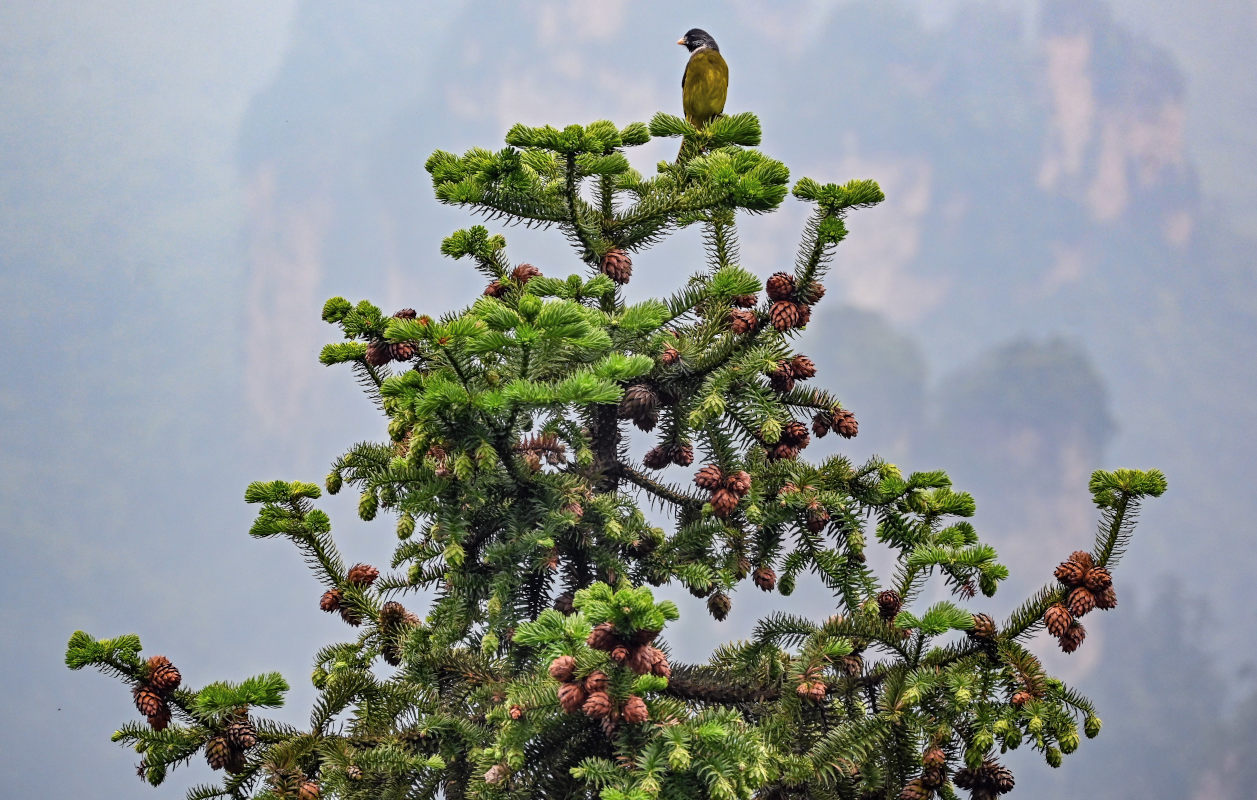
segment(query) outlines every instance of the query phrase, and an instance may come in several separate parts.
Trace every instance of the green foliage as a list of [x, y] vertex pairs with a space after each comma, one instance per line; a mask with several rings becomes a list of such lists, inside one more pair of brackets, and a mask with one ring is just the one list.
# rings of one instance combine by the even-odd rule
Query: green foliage
[[[379, 442], [357, 442], [334, 462], [324, 484], [331, 495], [351, 486], [362, 520], [395, 517], [396, 548], [387, 573], [342, 559], [314, 483], [276, 481], [250, 483], [244, 499], [260, 507], [250, 535], [291, 540], [326, 588], [320, 604], [357, 632], [316, 652], [311, 681], [318, 692], [308, 730], [292, 729], [252, 713], [281, 703], [288, 684], [276, 673], [192, 690], [162, 684], [135, 635], [100, 641], [76, 631], [66, 648], [67, 667], [95, 666], [131, 684], [151, 724], [127, 723], [114, 738], [144, 754], [143, 776], [155, 785], [199, 751], [229, 773], [221, 785], [194, 787], [189, 797], [292, 797], [311, 779], [327, 797], [602, 798], [894, 797], [922, 772], [922, 751], [941, 747], [951, 772], [1028, 744], [1055, 767], [1100, 727], [1091, 701], [1050, 677], [1023, 644], [1064, 591], [1054, 583], [1026, 600], [998, 630], [963, 606], [978, 591], [992, 596], [1009, 573], [970, 523], [976, 503], [940, 470], [907, 473], [876, 458], [858, 466], [840, 455], [812, 464], [799, 455], [814, 434], [855, 435], [850, 413], [825, 389], [792, 385], [813, 376], [789, 340], [805, 319], [779, 324], [780, 302], [810, 314], [849, 213], [884, 199], [875, 181], [795, 182], [793, 195], [813, 205], [793, 272], [766, 282], [739, 261], [737, 214], [769, 212], [786, 200], [789, 171], [756, 149], [762, 137], [757, 117], [738, 112], [698, 130], [679, 117], [658, 113], [650, 123], [512, 127], [501, 151], [435, 152], [426, 163], [437, 199], [495, 219], [559, 228], [572, 244], [585, 273], [557, 277], [509, 260], [505, 238], [480, 225], [454, 232], [440, 244], [443, 255], [471, 263], [490, 283], [469, 306], [432, 317], [333, 297], [322, 311], [344, 340], [323, 347], [322, 364], [347, 364], [387, 420]], [[820, 621], [778, 612], [759, 621], [750, 640], [719, 647], [706, 665], [670, 662], [664, 628], [683, 613], [672, 601], [657, 602], [649, 586], [684, 585], [722, 619], [746, 581], [787, 596], [810, 573], [833, 591], [835, 608]], [[626, 304], [617, 287], [631, 277], [629, 259], [676, 228], [702, 227], [707, 260], [671, 297]], [[1091, 476], [1101, 522], [1093, 559], [1111, 569], [1128, 544], [1139, 502], [1166, 490], [1162, 473], [1121, 470]], [[624, 153], [653, 136], [682, 138], [681, 156], [643, 179]], [[892, 575], [878, 576], [868, 565], [864, 549], [874, 539], [893, 553]], [[635, 459], [626, 432], [629, 423], [656, 435], [655, 449]], [[408, 593], [425, 593], [432, 601], [423, 621], [399, 604]], [[940, 578], [954, 599], [919, 604], [931, 578]], [[660, 470], [668, 464], [702, 467], [694, 482]], [[646, 500], [670, 518], [667, 530], [647, 522]]]

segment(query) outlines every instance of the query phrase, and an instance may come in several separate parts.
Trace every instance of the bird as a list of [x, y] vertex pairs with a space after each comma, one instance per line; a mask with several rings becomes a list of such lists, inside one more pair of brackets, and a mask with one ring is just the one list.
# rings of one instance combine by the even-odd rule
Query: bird
[[689, 124], [701, 129], [723, 112], [728, 88], [728, 67], [714, 38], [702, 29], [692, 28], [676, 43], [687, 48], [690, 54], [682, 80], [682, 101], [684, 114]]

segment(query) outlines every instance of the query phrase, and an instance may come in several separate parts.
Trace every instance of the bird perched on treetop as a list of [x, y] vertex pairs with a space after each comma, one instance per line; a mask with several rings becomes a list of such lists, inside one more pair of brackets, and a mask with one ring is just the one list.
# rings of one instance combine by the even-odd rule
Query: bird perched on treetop
[[682, 81], [683, 110], [687, 121], [699, 129], [723, 112], [728, 86], [728, 68], [716, 42], [705, 30], [695, 28], [688, 31], [677, 43], [686, 47], [691, 53]]

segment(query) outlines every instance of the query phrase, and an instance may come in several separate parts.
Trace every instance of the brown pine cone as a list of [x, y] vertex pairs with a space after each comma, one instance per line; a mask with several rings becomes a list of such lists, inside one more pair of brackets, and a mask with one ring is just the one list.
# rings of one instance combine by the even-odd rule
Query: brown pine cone
[[1073, 621], [1072, 615], [1066, 606], [1061, 603], [1056, 603], [1046, 610], [1043, 618], [1047, 629], [1052, 635], [1060, 637], [1066, 632]]
[[1019, 708], [1023, 706], [1032, 699], [1031, 693], [1024, 690], [1013, 693], [1010, 701], [1012, 705]]
[[832, 425], [835, 431], [841, 436], [848, 439], [854, 438], [858, 433], [858, 423], [854, 414], [850, 410], [838, 408], [834, 410], [832, 416]]
[[591, 695], [597, 692], [606, 692], [609, 683], [609, 679], [605, 672], [597, 670], [587, 675], [583, 682], [583, 686], [587, 694]]
[[208, 765], [215, 770], [221, 769], [226, 765], [231, 754], [229, 745], [225, 739], [221, 737], [213, 737], [206, 742], [205, 747], [205, 754]]
[[651, 669], [651, 674], [662, 677], [669, 678], [673, 675], [669, 664], [665, 657], [665, 659], [655, 663]]
[[710, 595], [707, 601], [707, 608], [711, 616], [718, 621], [722, 621], [726, 619], [731, 608], [731, 601], [726, 593], [718, 591]]
[[611, 622], [603, 622], [593, 628], [587, 639], [587, 643], [591, 648], [604, 651], [610, 651], [620, 643], [619, 637], [616, 635], [614, 627]]
[[798, 303], [799, 315], [799, 320], [795, 327], [802, 327], [808, 325], [811, 318], [812, 310], [810, 305], [803, 303]]
[[902, 599], [897, 591], [891, 590], [884, 590], [877, 595], [877, 602], [879, 609], [879, 615], [882, 620], [887, 621], [893, 620], [898, 613], [902, 610]]
[[942, 767], [946, 765], [946, 756], [945, 751], [937, 747], [933, 747], [922, 754], [922, 763], [924, 767]]
[[168, 705], [163, 703], [160, 709], [154, 714], [147, 715], [147, 720], [149, 724], [154, 730], [159, 731], [165, 730], [171, 720], [171, 712]]
[[930, 791], [926, 789], [921, 778], [915, 778], [907, 783], [903, 788], [899, 796], [900, 800], [924, 800], [930, 795]]
[[416, 343], [412, 341], [403, 341], [389, 343], [389, 351], [390, 359], [394, 361], [408, 361], [414, 358], [418, 352], [418, 348]]
[[815, 303], [822, 299], [826, 291], [824, 285], [816, 281], [812, 281], [809, 285], [806, 290], [799, 291], [798, 294], [800, 301], [810, 305]]
[[648, 468], [656, 470], [665, 468], [671, 463], [670, 452], [666, 446], [661, 445], [651, 448], [643, 457], [643, 465]]
[[320, 796], [320, 788], [317, 782], [310, 780], [306, 780], [301, 785], [298, 792], [298, 800], [317, 800]]
[[140, 713], [146, 716], [156, 715], [166, 705], [165, 701], [154, 687], [148, 684], [141, 684], [133, 687], [133, 699], [137, 709]]
[[405, 308], [395, 312], [392, 316], [393, 318], [402, 319], [415, 319], [417, 315], [416, 309], [411, 308]]
[[735, 310], [730, 312], [730, 328], [731, 332], [738, 335], [753, 332], [758, 329], [760, 322], [759, 314], [752, 310]]
[[525, 284], [534, 277], [538, 277], [541, 273], [539, 269], [531, 264], [524, 263], [517, 266], [512, 272], [511, 277], [519, 284]]
[[654, 664], [665, 658], [664, 653], [660, 650], [650, 645], [638, 645], [632, 652], [626, 664], [635, 674], [647, 674], [651, 672]]
[[679, 360], [680, 354], [678, 350], [669, 346], [664, 349], [660, 357], [661, 363], [666, 366], [674, 364]]
[[792, 420], [785, 425], [781, 433], [780, 440], [801, 449], [806, 447], [810, 442], [810, 434], [806, 425], [796, 420]]
[[1084, 580], [1086, 587], [1094, 592], [1100, 592], [1112, 585], [1112, 579], [1110, 574], [1107, 569], [1100, 567], [1092, 567], [1086, 573]]
[[331, 613], [340, 610], [343, 597], [343, 593], [340, 589], [334, 588], [325, 591], [320, 600], [320, 606], [321, 610]]
[[522, 706], [512, 704], [508, 710], [508, 716], [513, 720], [518, 720], [524, 717], [525, 711]]
[[818, 438], [822, 438], [828, 434], [831, 428], [833, 420], [831, 415], [823, 412], [819, 412], [814, 415], [812, 422], [812, 431]]
[[827, 694], [827, 688], [825, 683], [820, 681], [815, 681], [810, 685], [809, 695], [810, 699], [816, 702], [824, 701]]
[[617, 663], [624, 664], [628, 659], [630, 655], [629, 649], [624, 644], [619, 644], [612, 648], [610, 652], [611, 659]]
[[1067, 653], [1071, 653], [1075, 651], [1085, 639], [1086, 632], [1084, 627], [1075, 620], [1066, 631], [1059, 637], [1058, 642], [1062, 650]]
[[1081, 565], [1086, 570], [1091, 569], [1094, 565], [1094, 560], [1092, 554], [1086, 551], [1079, 550], [1071, 553], [1069, 560]]
[[669, 454], [673, 463], [679, 466], [688, 466], [692, 464], [694, 454], [692, 445], [688, 443], [685, 442], [671, 446]]
[[1079, 586], [1072, 590], [1068, 598], [1067, 604], [1070, 612], [1075, 618], [1083, 616], [1095, 607], [1096, 603], [1095, 595], [1089, 589], [1084, 586]]
[[942, 767], [926, 767], [922, 773], [921, 780], [923, 785], [928, 789], [939, 789], [946, 781], [946, 770]]
[[863, 657], [857, 653], [853, 653], [841, 657], [839, 663], [840, 667], [844, 673], [850, 676], [856, 676], [862, 674], [864, 666]]
[[719, 489], [712, 494], [710, 501], [713, 512], [719, 518], [724, 519], [728, 517], [737, 507], [739, 500], [736, 494], [729, 490], [725, 489]]
[[400, 665], [402, 658], [401, 650], [395, 642], [386, 642], [381, 645], [380, 654], [384, 661], [391, 666], [395, 667]]
[[805, 681], [796, 685], [796, 694], [805, 699], [809, 698], [811, 690], [811, 686], [810, 682]]
[[783, 331], [801, 325], [803, 307], [791, 300], [779, 300], [770, 307], [769, 316], [773, 327], [778, 331]]
[[237, 750], [246, 751], [257, 745], [257, 732], [246, 718], [242, 720], [238, 719], [231, 722], [224, 728], [223, 734], [228, 743]]
[[148, 659], [147, 664], [149, 681], [153, 688], [160, 693], [166, 694], [177, 688], [181, 681], [181, 675], [178, 669], [165, 656], [155, 655]]
[[634, 695], [630, 695], [626, 700], [621, 711], [621, 716], [626, 723], [635, 724], [646, 722], [650, 716], [646, 705], [644, 701], [640, 696]]
[[795, 280], [790, 274], [783, 272], [778, 272], [769, 277], [765, 285], [766, 292], [770, 299], [777, 301], [793, 299], [795, 287]]
[[363, 614], [347, 606], [343, 606], [338, 610], [343, 621], [348, 624], [355, 627], [360, 626], [364, 620]]
[[1115, 608], [1117, 604], [1117, 600], [1114, 587], [1111, 585], [1096, 594], [1096, 607], [1105, 610]]
[[571, 682], [576, 665], [576, 661], [574, 657], [570, 655], [563, 655], [555, 658], [548, 667], [548, 671], [551, 676], [558, 681], [563, 682]]
[[658, 394], [648, 385], [639, 383], [627, 387], [620, 403], [618, 414], [621, 419], [631, 419], [640, 429], [648, 431], [653, 429], [658, 419]]
[[799, 448], [793, 445], [783, 442], [779, 442], [766, 448], [766, 454], [770, 461], [785, 460], [791, 460], [797, 458], [799, 452]]
[[801, 354], [796, 354], [789, 363], [794, 377], [799, 380], [805, 380], [815, 376], [816, 372], [816, 368], [814, 362], [809, 358]]
[[780, 360], [775, 368], [767, 374], [769, 379], [770, 384], [773, 390], [779, 393], [786, 393], [791, 391], [795, 385], [795, 379], [790, 367], [789, 362], [785, 360]]
[[600, 266], [600, 270], [618, 284], [627, 284], [631, 278], [632, 270], [632, 262], [628, 253], [619, 248], [612, 248], [603, 256]]
[[1071, 560], [1060, 563], [1054, 571], [1054, 575], [1058, 581], [1067, 586], [1077, 586], [1082, 584], [1085, 579], [1086, 571], [1081, 565]]
[[830, 521], [830, 514], [818, 501], [812, 500], [805, 510], [805, 524], [808, 530], [813, 533], [820, 533]]
[[581, 684], [577, 683], [562, 683], [558, 689], [558, 697], [561, 707], [568, 713], [574, 713], [581, 709], [586, 699], [586, 694]]
[[1004, 766], [993, 761], [987, 761], [984, 766], [985, 777], [995, 791], [1000, 794], [1009, 793], [1014, 787], [1015, 783], [1013, 774]]
[[405, 607], [400, 603], [396, 601], [387, 601], [382, 607], [379, 613], [379, 623], [382, 627], [391, 628], [398, 626], [404, 622], [408, 613]]
[[368, 345], [365, 356], [367, 363], [373, 366], [382, 366], [388, 363], [392, 358], [390, 346], [389, 342], [382, 339], [378, 339], [373, 341]]
[[567, 615], [573, 614], [575, 610], [574, 603], [574, 595], [570, 592], [564, 592], [557, 597], [554, 602], [553, 607], [562, 614]]
[[352, 781], [357, 781], [362, 779], [364, 774], [362, 770], [359, 766], [351, 764], [345, 768], [345, 773], [347, 778]]
[[954, 784], [961, 789], [972, 790], [976, 788], [978, 779], [979, 772], [966, 767], [964, 767], [957, 771], [953, 779]]
[[777, 578], [775, 571], [771, 568], [766, 566], [760, 566], [754, 570], [752, 577], [754, 584], [763, 591], [770, 592], [774, 590], [776, 586]]
[[731, 300], [732, 305], [742, 308], [753, 308], [758, 302], [757, 294], [746, 294], [744, 295], [734, 296]]
[[973, 614], [973, 626], [967, 633], [971, 638], [989, 640], [994, 639], [996, 634], [996, 627], [993, 619], [988, 615], [984, 613]]
[[612, 712], [613, 707], [609, 695], [604, 691], [589, 694], [582, 707], [582, 711], [588, 716], [592, 718], [599, 719], [609, 716]]
[[745, 496], [749, 491], [752, 484], [752, 480], [750, 474], [745, 471], [739, 471], [726, 476], [722, 486], [732, 492], [740, 498]]
[[365, 587], [372, 585], [379, 575], [378, 569], [373, 566], [367, 564], [359, 563], [350, 568], [347, 574], [347, 581], [355, 585]]
[[499, 298], [503, 296], [507, 290], [507, 285], [499, 280], [493, 280], [484, 289], [483, 294], [490, 297]]
[[639, 629], [631, 636], [633, 644], [644, 645], [649, 644], [657, 638], [661, 630], [655, 629]]

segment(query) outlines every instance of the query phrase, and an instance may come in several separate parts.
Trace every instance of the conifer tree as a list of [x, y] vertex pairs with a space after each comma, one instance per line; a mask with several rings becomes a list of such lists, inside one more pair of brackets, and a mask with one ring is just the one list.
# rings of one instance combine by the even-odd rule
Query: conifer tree
[[[311, 680], [319, 692], [308, 730], [269, 720], [264, 710], [281, 704], [287, 684], [277, 673], [190, 689], [168, 657], [143, 657], [135, 634], [100, 640], [76, 631], [65, 656], [69, 668], [97, 667], [129, 684], [142, 721], [126, 722], [113, 737], [140, 754], [139, 775], [154, 785], [199, 754], [223, 779], [190, 790], [189, 798], [601, 798], [605, 800], [788, 798], [995, 798], [1015, 784], [998, 755], [1019, 745], [1035, 749], [1054, 767], [1101, 727], [1092, 702], [1045, 672], [1026, 640], [1045, 627], [1067, 653], [1084, 643], [1083, 615], [1117, 605], [1111, 572], [1129, 542], [1140, 501], [1165, 491], [1158, 471], [1095, 472], [1089, 485], [1101, 517], [1094, 547], [1063, 559], [1049, 582], [1000, 622], [964, 607], [979, 592], [991, 596], [1008, 573], [968, 521], [976, 503], [940, 470], [909, 473], [876, 458], [859, 465], [839, 455], [812, 464], [800, 456], [814, 437], [857, 435], [856, 417], [816, 381], [816, 364], [791, 346], [826, 292], [822, 282], [851, 212], [884, 199], [871, 179], [826, 185], [805, 177], [788, 189], [787, 167], [758, 151], [760, 123], [746, 112], [724, 116], [701, 130], [663, 113], [647, 124], [511, 128], [504, 149], [433, 154], [426, 164], [438, 199], [496, 220], [559, 229], [572, 244], [584, 270], [562, 276], [509, 260], [504, 238], [478, 225], [445, 238], [440, 251], [481, 271], [488, 285], [469, 307], [434, 316], [332, 298], [322, 314], [344, 337], [321, 351], [322, 363], [348, 365], [388, 421], [380, 441], [356, 444], [334, 462], [325, 491], [355, 490], [362, 519], [391, 514], [398, 543], [389, 568], [347, 563], [335, 546], [316, 484], [279, 480], [250, 484], [244, 499], [261, 507], [251, 535], [291, 540], [325, 588], [317, 605], [350, 626], [348, 640], [318, 651]], [[777, 612], [759, 620], [751, 639], [720, 646], [705, 664], [682, 664], [669, 655], [666, 626], [684, 612], [724, 619], [741, 591], [788, 594], [809, 573], [832, 589], [834, 608], [821, 619]], [[789, 192], [812, 207], [793, 269], [759, 279], [739, 259], [736, 217], [776, 210]], [[707, 263], [669, 297], [628, 304], [622, 291], [642, 253], [673, 230], [692, 226], [703, 230]], [[682, 156], [645, 179], [624, 155], [653, 136], [683, 138]], [[892, 574], [876, 575], [864, 558], [869, 546], [887, 546], [895, 556]], [[657, 601], [649, 587], [680, 583], [703, 602]], [[650, 449], [634, 453], [629, 426], [654, 434]], [[432, 599], [423, 620], [403, 604], [416, 593]], [[953, 598], [920, 607], [931, 583]], [[647, 521], [645, 504], [667, 512], [664, 528]]]

